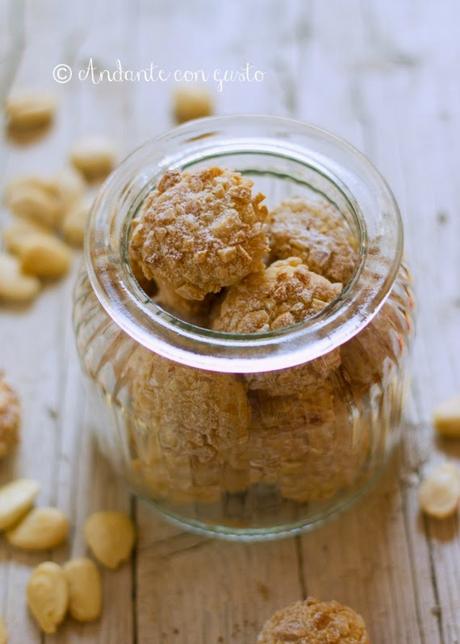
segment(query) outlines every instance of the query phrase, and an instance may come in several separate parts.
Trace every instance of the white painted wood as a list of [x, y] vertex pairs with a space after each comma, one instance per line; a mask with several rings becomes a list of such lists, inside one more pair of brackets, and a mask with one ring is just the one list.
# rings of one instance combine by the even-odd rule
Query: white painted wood
[[[393, 2], [300, 0], [211, 3], [201, 0], [173, 4], [170, 0], [61, 3], [50, 0], [25, 2], [24, 51], [20, 51], [21, 35], [1, 39], [0, 98], [11, 84], [50, 88], [59, 96], [60, 108], [56, 125], [43, 140], [23, 148], [3, 139], [0, 152], [1, 181], [28, 171], [52, 172], [61, 167], [72, 142], [85, 133], [103, 133], [117, 141], [121, 154], [171, 125], [170, 104], [173, 83], [102, 84], [97, 87], [75, 81], [57, 87], [50, 74], [57, 62], [82, 67], [90, 57], [108, 69], [120, 58], [126, 67], [141, 68], [153, 63], [172, 69], [231, 69], [250, 62], [267, 73], [263, 84], [228, 85], [221, 94], [212, 84], [218, 113], [261, 112], [290, 115], [316, 123], [346, 137], [369, 156], [388, 179], [400, 203], [406, 228], [406, 251], [416, 279], [419, 302], [418, 338], [415, 349], [412, 393], [401, 453], [375, 490], [347, 514], [306, 537], [255, 546], [221, 543], [186, 534], [164, 523], [143, 503], [132, 501], [93, 447], [70, 324], [71, 278], [47, 289], [33, 306], [24, 311], [0, 310], [0, 368], [5, 368], [24, 400], [24, 441], [15, 458], [0, 466], [0, 483], [16, 475], [36, 476], [42, 483], [40, 503], [56, 504], [68, 513], [73, 525], [71, 544], [51, 554], [58, 561], [86, 552], [81, 531], [88, 512], [107, 507], [131, 510], [139, 528], [139, 543], [132, 563], [116, 573], [104, 573], [105, 608], [101, 623], [83, 626], [68, 621], [53, 642], [213, 644], [217, 642], [252, 643], [260, 626], [273, 610], [309, 593], [346, 602], [364, 614], [374, 644], [452, 644], [460, 640], [460, 557], [457, 518], [440, 524], [419, 517], [415, 484], [427, 461], [448, 457], [460, 462], [460, 445], [435, 442], [430, 422], [431, 410], [438, 401], [460, 389], [460, 228], [458, 168], [460, 164], [459, 4], [454, 0], [437, 3], [426, 0]], [[0, 611], [6, 616], [13, 644], [43, 641], [25, 610], [24, 588], [31, 569], [42, 557], [19, 554], [0, 541]], [[12, 6], [20, 18], [20, 1], [2, 0], [0, 32], [8, 25]]]

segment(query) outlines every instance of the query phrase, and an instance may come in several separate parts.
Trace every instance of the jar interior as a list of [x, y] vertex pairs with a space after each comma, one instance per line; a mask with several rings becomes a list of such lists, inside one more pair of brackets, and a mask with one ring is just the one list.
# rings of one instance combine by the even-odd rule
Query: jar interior
[[[235, 171], [251, 179], [254, 183], [253, 190], [254, 194], [261, 192], [266, 198], [264, 202], [269, 212], [285, 200], [291, 198], [298, 198], [309, 204], [329, 204], [343, 221], [350, 234], [350, 242], [359, 252], [359, 259], [356, 264], [354, 273], [348, 283], [352, 282], [359, 271], [362, 259], [366, 251], [366, 227], [364, 218], [352, 195], [337, 177], [333, 177], [325, 168], [276, 153], [259, 152], [255, 150], [229, 152], [225, 154], [212, 152], [197, 159], [185, 160], [181, 164], [173, 165], [168, 169], [189, 170], [203, 169], [215, 165]], [[129, 243], [133, 227], [132, 222], [137, 216], [147, 195], [154, 190], [160, 175], [152, 178], [138, 193], [127, 216], [122, 235], [123, 258], [127, 279], [147, 306], [151, 304], [155, 310], [179, 323], [198, 325], [180, 317], [174, 310], [163, 307], [160, 302], [154, 302], [144, 290], [134, 274], [131, 265], [129, 255]], [[349, 285], [344, 283], [342, 293], [324, 309], [332, 309]], [[228, 335], [219, 331], [213, 331], [217, 334]], [[300, 325], [296, 324], [287, 329]]]

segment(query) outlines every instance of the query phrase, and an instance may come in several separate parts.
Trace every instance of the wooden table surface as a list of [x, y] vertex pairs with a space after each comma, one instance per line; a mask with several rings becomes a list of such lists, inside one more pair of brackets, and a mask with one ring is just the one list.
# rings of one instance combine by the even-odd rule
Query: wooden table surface
[[[265, 73], [263, 82], [228, 82], [222, 92], [210, 81], [218, 113], [251, 112], [288, 115], [321, 125], [350, 140], [374, 161], [394, 189], [405, 220], [406, 252], [415, 275], [419, 306], [418, 331], [413, 368], [413, 383], [401, 451], [375, 489], [353, 509], [311, 534], [282, 541], [249, 545], [216, 541], [188, 534], [162, 521], [146, 504], [130, 497], [93, 446], [70, 320], [72, 283], [80, 258], [70, 279], [47, 289], [27, 311], [0, 309], [0, 364], [20, 392], [24, 407], [23, 442], [15, 457], [0, 465], [0, 483], [20, 475], [39, 479], [42, 487], [39, 503], [56, 505], [69, 514], [73, 528], [70, 544], [48, 555], [60, 563], [85, 551], [81, 527], [89, 511], [115, 507], [132, 513], [140, 534], [133, 560], [119, 571], [104, 573], [105, 608], [100, 623], [82, 626], [68, 621], [55, 637], [41, 637], [27, 612], [23, 591], [31, 570], [43, 557], [19, 553], [0, 540], [0, 610], [9, 625], [11, 644], [59, 643], [178, 644], [254, 643], [259, 627], [274, 610], [308, 594], [349, 604], [365, 616], [373, 644], [460, 643], [460, 545], [458, 517], [441, 522], [422, 519], [417, 508], [417, 482], [426, 464], [446, 457], [460, 461], [460, 443], [436, 443], [430, 421], [433, 405], [460, 389], [460, 51], [460, 3], [456, 0], [347, 0], [260, 0], [231, 2], [151, 0], [82, 1], [78, 2], [0, 0], [0, 100], [11, 88], [29, 87], [53, 89], [61, 102], [57, 122], [47, 137], [31, 146], [16, 146], [3, 139], [0, 158], [2, 181], [27, 172], [53, 173], [64, 165], [69, 146], [84, 133], [108, 134], [124, 153], [171, 126], [169, 105], [173, 82], [82, 82], [74, 77], [91, 57], [98, 66], [113, 69], [119, 58], [124, 68], [139, 69], [153, 63], [168, 70], [232, 70], [248, 62]], [[75, 73], [71, 83], [59, 85], [52, 80], [52, 68], [59, 63], [69, 64]]]

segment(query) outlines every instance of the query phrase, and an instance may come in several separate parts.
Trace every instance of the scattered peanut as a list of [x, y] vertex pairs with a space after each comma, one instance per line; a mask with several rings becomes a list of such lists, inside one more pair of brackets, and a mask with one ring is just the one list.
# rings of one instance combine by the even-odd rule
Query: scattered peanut
[[419, 501], [422, 511], [432, 517], [440, 519], [445, 518], [453, 514], [457, 510], [460, 499], [460, 471], [453, 463], [443, 463], [431, 472], [429, 476], [421, 483], [419, 490]]
[[68, 583], [69, 593], [69, 610], [72, 617], [77, 620], [83, 622], [95, 621], [100, 615], [102, 608], [102, 588], [100, 572], [94, 562], [86, 558], [73, 559], [64, 565], [64, 572]]
[[38, 279], [34, 277], [26, 275], [22, 272], [18, 259], [5, 253], [0, 253], [0, 300], [5, 300], [10, 302], [21, 303], [30, 301], [37, 295], [40, 289], [40, 283]]
[[450, 437], [460, 437], [460, 395], [458, 395], [445, 401], [438, 406], [434, 412], [433, 419], [434, 425], [438, 433], [443, 436]]
[[203, 87], [197, 86], [185, 86], [178, 88], [174, 94], [173, 101], [173, 107], [175, 119], [178, 123], [182, 123], [191, 120], [211, 115], [214, 112], [212, 95]]
[[52, 549], [62, 544], [67, 538], [69, 531], [69, 523], [67, 518], [60, 510], [50, 507], [34, 508], [16, 527], [6, 532], [6, 537], [9, 543], [16, 547], [26, 550], [36, 551]]
[[18, 479], [0, 488], [0, 530], [5, 530], [10, 528], [20, 520], [31, 508], [39, 492], [39, 485], [36, 481], [28, 479]]
[[91, 206], [92, 200], [86, 199], [75, 204], [69, 211], [64, 220], [62, 230], [66, 241], [73, 246], [81, 247], [83, 245], [85, 229]]
[[57, 227], [63, 218], [65, 210], [64, 204], [55, 181], [36, 176], [29, 176], [16, 179], [10, 182], [6, 188], [5, 193], [5, 198], [6, 204], [12, 212], [18, 216], [30, 219], [36, 223], [51, 228]]
[[66, 212], [80, 200], [83, 198], [85, 191], [85, 184], [81, 175], [76, 171], [71, 168], [66, 168], [57, 173], [54, 179], [56, 184], [57, 191], [64, 205]]
[[112, 511], [104, 511], [94, 513], [87, 519], [84, 529], [85, 536], [87, 543], [97, 560], [108, 568], [114, 569], [129, 558], [135, 541], [135, 531], [131, 519], [124, 513]]
[[82, 173], [86, 179], [91, 180], [105, 178], [112, 170], [116, 163], [116, 153], [110, 141], [97, 137], [92, 137], [81, 140], [72, 150], [70, 156], [71, 161], [76, 169]]
[[23, 272], [27, 274], [43, 278], [57, 278], [62, 276], [68, 272], [71, 264], [72, 255], [70, 250], [67, 245], [57, 238], [51, 235], [42, 233], [26, 234], [20, 244], [19, 255]]
[[44, 562], [34, 569], [27, 586], [27, 598], [29, 609], [43, 632], [50, 634], [55, 633], [58, 625], [64, 620], [68, 605], [69, 597], [67, 581], [64, 572], [60, 566], [53, 562]]
[[6, 102], [5, 109], [10, 128], [17, 130], [29, 130], [39, 128], [47, 125], [53, 120], [56, 109], [56, 100], [51, 96], [42, 92], [30, 92], [14, 95], [8, 98]]
[[2, 234], [5, 247], [8, 251], [14, 254], [19, 254], [24, 240], [28, 235], [39, 233], [48, 233], [47, 229], [27, 219], [16, 219], [4, 229]]
[[6, 626], [1, 616], [0, 618], [0, 644], [7, 644], [8, 640], [8, 635], [7, 631]]

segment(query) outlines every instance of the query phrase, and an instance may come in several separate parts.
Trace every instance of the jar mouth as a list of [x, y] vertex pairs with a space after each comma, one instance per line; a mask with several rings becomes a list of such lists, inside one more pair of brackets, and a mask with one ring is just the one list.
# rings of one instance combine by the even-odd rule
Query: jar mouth
[[[185, 124], [148, 142], [128, 156], [103, 185], [94, 203], [88, 224], [85, 246], [86, 265], [93, 289], [100, 302], [114, 322], [136, 341], [162, 356], [189, 366], [220, 372], [257, 372], [288, 368], [319, 357], [347, 341], [368, 324], [384, 302], [392, 286], [401, 262], [403, 242], [401, 218], [396, 202], [384, 179], [366, 158], [348, 143], [319, 128], [286, 118], [257, 115], [239, 115], [201, 119]], [[262, 175], [277, 189], [289, 190], [301, 186], [328, 197], [348, 220], [358, 242], [358, 260], [353, 276], [337, 298], [317, 314], [298, 324], [267, 332], [245, 334], [214, 331], [177, 318], [152, 301], [140, 287], [131, 270], [127, 252], [130, 223], [143, 198], [166, 170], [196, 167], [202, 165], [222, 165], [252, 176]]]

